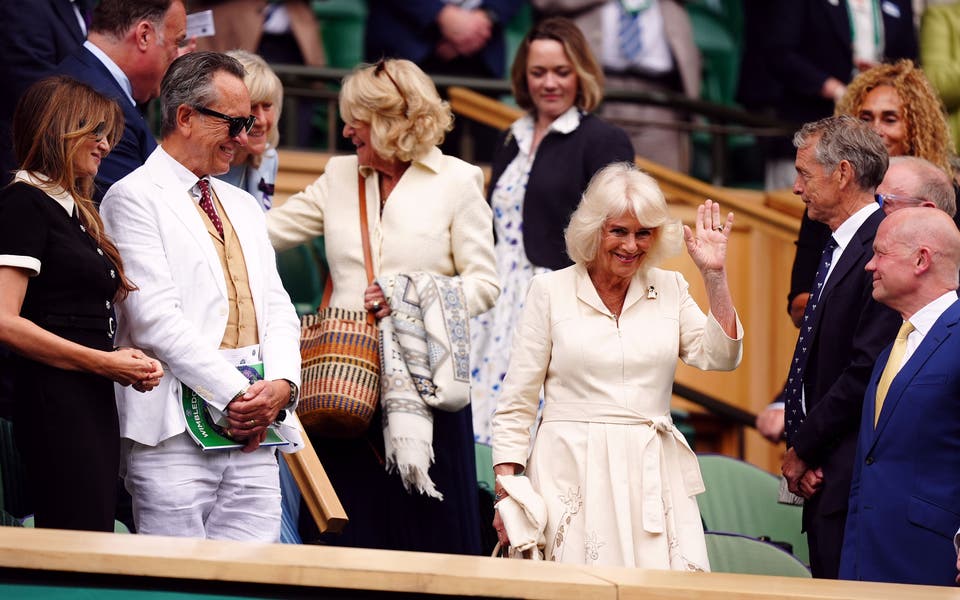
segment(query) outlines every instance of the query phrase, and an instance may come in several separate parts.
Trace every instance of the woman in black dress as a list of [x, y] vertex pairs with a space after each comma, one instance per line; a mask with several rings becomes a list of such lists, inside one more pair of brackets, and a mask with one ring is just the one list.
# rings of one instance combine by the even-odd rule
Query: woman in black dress
[[37, 527], [113, 531], [120, 444], [113, 381], [145, 390], [156, 386], [163, 372], [158, 362], [132, 348], [114, 350], [115, 319], [113, 305], [136, 287], [125, 278], [118, 250], [103, 233], [102, 222], [92, 202], [93, 180], [101, 161], [123, 132], [123, 116], [118, 105], [86, 85], [64, 76], [40, 80], [23, 95], [12, 119], [15, 153], [20, 168], [12, 184], [0, 192], [0, 342], [14, 350], [14, 428], [18, 446], [25, 462]]

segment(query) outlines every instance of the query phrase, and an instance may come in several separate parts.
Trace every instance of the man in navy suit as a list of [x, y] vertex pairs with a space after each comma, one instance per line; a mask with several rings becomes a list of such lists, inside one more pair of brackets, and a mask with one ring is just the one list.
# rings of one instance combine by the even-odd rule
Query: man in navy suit
[[16, 164], [13, 156], [10, 121], [19, 98], [28, 87], [51, 72], [68, 55], [76, 50], [83, 42], [86, 36], [85, 15], [87, 8], [87, 0], [41, 0], [26, 2], [6, 0], [0, 2], [0, 55], [3, 59], [0, 63], [0, 81], [5, 87], [5, 93], [0, 95], [0, 185], [6, 185], [11, 180]]
[[142, 165], [156, 146], [156, 141], [138, 107], [158, 96], [162, 78], [186, 38], [186, 13], [182, 0], [101, 0], [95, 9], [87, 40], [76, 52], [66, 58], [57, 68], [57, 72], [77, 78], [117, 101], [122, 108], [126, 123], [122, 138], [103, 161], [97, 174], [95, 199], [98, 203], [110, 185]]
[[933, 208], [917, 207], [895, 211], [879, 227], [874, 244], [874, 257], [865, 265], [873, 280], [873, 298], [900, 313], [904, 323], [897, 341], [879, 355], [865, 393], [839, 575], [844, 579], [934, 585], [954, 585], [955, 573], [953, 537], [960, 523], [960, 430], [960, 357], [960, 305], [957, 294], [960, 263], [960, 231], [945, 212]]
[[[863, 267], [871, 259], [874, 235], [884, 215], [873, 196], [887, 169], [887, 153], [879, 136], [865, 124], [847, 115], [806, 124], [795, 136], [797, 175], [793, 191], [803, 199], [811, 218], [827, 224], [837, 245], [827, 257], [831, 265], [818, 297], [813, 298], [801, 324], [799, 347], [806, 348], [806, 367], [799, 376], [800, 392], [787, 401], [787, 449], [781, 469], [792, 491], [805, 497], [803, 525], [808, 535], [812, 573], [819, 578], [837, 578], [862, 399], [877, 355], [894, 337], [901, 320], [895, 312], [871, 299], [871, 277]], [[792, 365], [790, 377], [796, 376]]]

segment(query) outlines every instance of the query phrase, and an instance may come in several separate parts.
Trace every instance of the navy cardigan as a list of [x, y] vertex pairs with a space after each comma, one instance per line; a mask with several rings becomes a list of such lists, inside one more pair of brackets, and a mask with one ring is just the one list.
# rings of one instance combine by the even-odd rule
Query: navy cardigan
[[[573, 264], [567, 255], [563, 233], [591, 177], [603, 167], [614, 162], [634, 162], [634, 151], [628, 136], [623, 130], [591, 114], [581, 114], [581, 122], [575, 130], [567, 134], [550, 132], [541, 141], [532, 166], [524, 198], [522, 217], [523, 241], [527, 257], [533, 265], [557, 270]], [[488, 202], [500, 176], [519, 151], [517, 142], [508, 129], [501, 137], [493, 156]]]

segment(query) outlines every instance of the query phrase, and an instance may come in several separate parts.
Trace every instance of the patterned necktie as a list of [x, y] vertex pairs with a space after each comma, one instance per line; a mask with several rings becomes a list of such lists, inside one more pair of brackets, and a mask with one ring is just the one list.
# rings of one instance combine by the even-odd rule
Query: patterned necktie
[[214, 225], [219, 234], [222, 240], [224, 236], [222, 223], [214, 207], [210, 190], [210, 185], [208, 180], [204, 178], [198, 181], [198, 186], [201, 192], [201, 198], [199, 204]]
[[620, 50], [625, 59], [631, 62], [641, 55], [643, 48], [641, 34], [640, 12], [634, 12], [628, 11], [621, 3], [618, 37]]
[[792, 446], [792, 440], [799, 428], [805, 415], [803, 408], [802, 388], [804, 371], [809, 356], [808, 352], [813, 339], [812, 331], [816, 312], [822, 290], [829, 272], [834, 250], [839, 246], [831, 235], [824, 249], [811, 293], [806, 305], [797, 342], [792, 359], [784, 392], [785, 410], [785, 428], [788, 446]]
[[876, 426], [886, 395], [893, 380], [902, 366], [904, 356], [907, 346], [907, 339], [910, 333], [916, 328], [907, 320], [901, 326], [896, 337], [886, 364], [879, 381], [876, 392], [875, 401], [875, 410], [874, 425]]

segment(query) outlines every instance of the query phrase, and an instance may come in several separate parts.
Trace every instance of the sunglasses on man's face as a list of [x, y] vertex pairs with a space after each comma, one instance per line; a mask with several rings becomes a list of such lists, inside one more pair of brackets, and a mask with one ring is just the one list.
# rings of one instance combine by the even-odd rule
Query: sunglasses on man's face
[[249, 133], [255, 123], [256, 117], [252, 115], [245, 117], [232, 117], [205, 107], [197, 106], [194, 107], [199, 113], [226, 121], [229, 125], [228, 131], [230, 138], [237, 137], [243, 131]]

